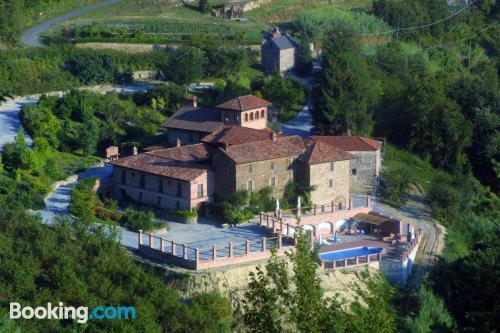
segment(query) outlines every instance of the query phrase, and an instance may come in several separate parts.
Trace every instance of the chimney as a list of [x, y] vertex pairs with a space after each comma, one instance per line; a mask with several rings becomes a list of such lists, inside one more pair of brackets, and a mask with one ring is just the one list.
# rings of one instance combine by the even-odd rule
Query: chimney
[[191, 95], [186, 98], [186, 106], [197, 107], [197, 96], [196, 96]]
[[132, 149], [132, 155], [134, 156], [138, 155], [138, 148], [135, 146], [133, 146]]
[[180, 147], [182, 144], [180, 139], [178, 137], [176, 140], [176, 147]]
[[349, 136], [351, 136], [352, 132], [352, 129], [348, 128], [346, 131], [346, 135]]
[[278, 138], [278, 134], [276, 132], [272, 131], [271, 134], [271, 140], [274, 142], [276, 142]]

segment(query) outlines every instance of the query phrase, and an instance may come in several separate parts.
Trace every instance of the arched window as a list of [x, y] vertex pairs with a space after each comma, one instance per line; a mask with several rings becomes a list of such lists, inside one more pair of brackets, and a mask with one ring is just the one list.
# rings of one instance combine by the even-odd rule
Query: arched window
[[250, 121], [254, 120], [254, 116], [253, 113], [250, 113]]
[[247, 122], [248, 120], [248, 114], [245, 114], [244, 117], [244, 121]]
[[255, 115], [255, 119], [259, 119], [259, 111], [256, 111]]
[[265, 118], [265, 113], [264, 112], [266, 111], [262, 110], [261, 111], [261, 118]]

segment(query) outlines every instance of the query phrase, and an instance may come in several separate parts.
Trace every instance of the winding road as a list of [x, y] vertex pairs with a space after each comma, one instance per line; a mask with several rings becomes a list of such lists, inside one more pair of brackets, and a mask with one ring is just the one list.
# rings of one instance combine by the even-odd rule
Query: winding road
[[93, 4], [74, 10], [62, 15], [43, 22], [31, 27], [27, 31], [22, 34], [21, 39], [21, 43], [27, 46], [32, 47], [39, 47], [44, 46], [40, 43], [39, 39], [42, 33], [46, 31], [51, 27], [55, 25], [66, 21], [74, 17], [94, 10], [103, 7], [122, 1], [120, 0], [107, 0], [99, 3]]
[[[71, 192], [73, 187], [79, 180], [98, 177], [104, 182], [110, 177], [112, 171], [111, 167], [96, 166], [88, 169], [76, 175], [72, 175], [64, 181], [57, 182], [53, 185], [53, 189], [45, 199], [46, 208], [33, 212], [42, 216], [43, 223], [50, 224], [56, 215], [70, 215], [68, 210], [71, 199]], [[38, 102], [39, 95], [19, 97], [9, 101], [0, 103], [0, 152], [5, 144], [9, 143], [14, 141], [21, 124], [19, 116], [20, 111], [25, 104], [33, 104]], [[138, 237], [136, 233], [120, 227], [120, 241], [122, 245], [129, 249], [133, 249], [137, 248], [137, 241]], [[149, 86], [142, 84], [137, 84], [107, 88], [102, 88], [99, 92], [115, 91], [119, 93], [130, 93], [147, 90]], [[26, 134], [27, 143], [31, 143], [30, 137]], [[64, 91], [59, 94], [63, 95]]]

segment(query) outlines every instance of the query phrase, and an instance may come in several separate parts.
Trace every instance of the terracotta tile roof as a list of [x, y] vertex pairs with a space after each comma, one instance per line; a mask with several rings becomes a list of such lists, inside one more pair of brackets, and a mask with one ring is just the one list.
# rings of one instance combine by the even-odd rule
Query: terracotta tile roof
[[201, 162], [208, 161], [212, 156], [215, 151], [215, 148], [209, 145], [204, 143], [199, 143], [201, 144], [196, 144], [177, 147], [150, 151], [145, 154], [147, 154], [156, 156], [167, 159], [186, 162]]
[[156, 145], [152, 145], [154, 146], [149, 146], [142, 149], [144, 152], [148, 152], [158, 150], [166, 149], [168, 147]]
[[273, 134], [271, 130], [267, 129], [255, 129], [244, 127], [235, 126], [229, 125], [225, 125], [213, 133], [208, 135], [200, 140], [203, 142], [221, 146], [243, 144], [247, 143], [267, 140], [271, 140]]
[[305, 153], [298, 159], [305, 162], [308, 164], [316, 164], [329, 162], [342, 161], [346, 160], [355, 159], [355, 156], [352, 155], [343, 150], [326, 143], [319, 141], [311, 141], [307, 146]]
[[285, 137], [278, 138], [277, 141], [262, 141], [230, 146], [223, 150], [222, 151], [237, 164], [249, 163], [251, 162], [275, 159], [290, 156], [296, 156], [302, 154], [305, 150], [306, 147], [303, 138], [296, 136], [283, 136]]
[[185, 106], [174, 113], [162, 126], [166, 128], [170, 128], [188, 130], [206, 133], [212, 133], [224, 124], [221, 121], [221, 111], [216, 109], [201, 107]]
[[265, 107], [272, 105], [272, 103], [263, 99], [256, 97], [252, 95], [244, 95], [246, 96], [241, 96], [225, 102], [219, 105], [218, 104], [218, 108], [233, 110], [240, 111], [245, 111]]
[[171, 160], [167, 159], [147, 153], [143, 153], [135, 156], [124, 157], [110, 163], [116, 166], [157, 175], [168, 177], [185, 181], [190, 181], [203, 174], [208, 171], [208, 165], [200, 163], [193, 163]]
[[314, 136], [312, 140], [324, 142], [346, 151], [376, 151], [382, 148], [382, 142], [375, 140], [363, 137], [355, 136]]

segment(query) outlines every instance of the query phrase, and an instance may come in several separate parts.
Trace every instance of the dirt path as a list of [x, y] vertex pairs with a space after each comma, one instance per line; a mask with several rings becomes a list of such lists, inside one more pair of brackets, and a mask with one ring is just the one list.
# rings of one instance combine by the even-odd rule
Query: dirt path
[[437, 223], [432, 217], [431, 209], [424, 195], [420, 189], [414, 188], [413, 192], [404, 206], [397, 208], [375, 201], [374, 206], [375, 210], [388, 215], [393, 216], [408, 222], [416, 228], [421, 228], [425, 234], [416, 256], [412, 272], [408, 281], [408, 288], [412, 289], [418, 286], [436, 263], [438, 256], [442, 254], [445, 246], [444, 239], [446, 232], [445, 228]]

